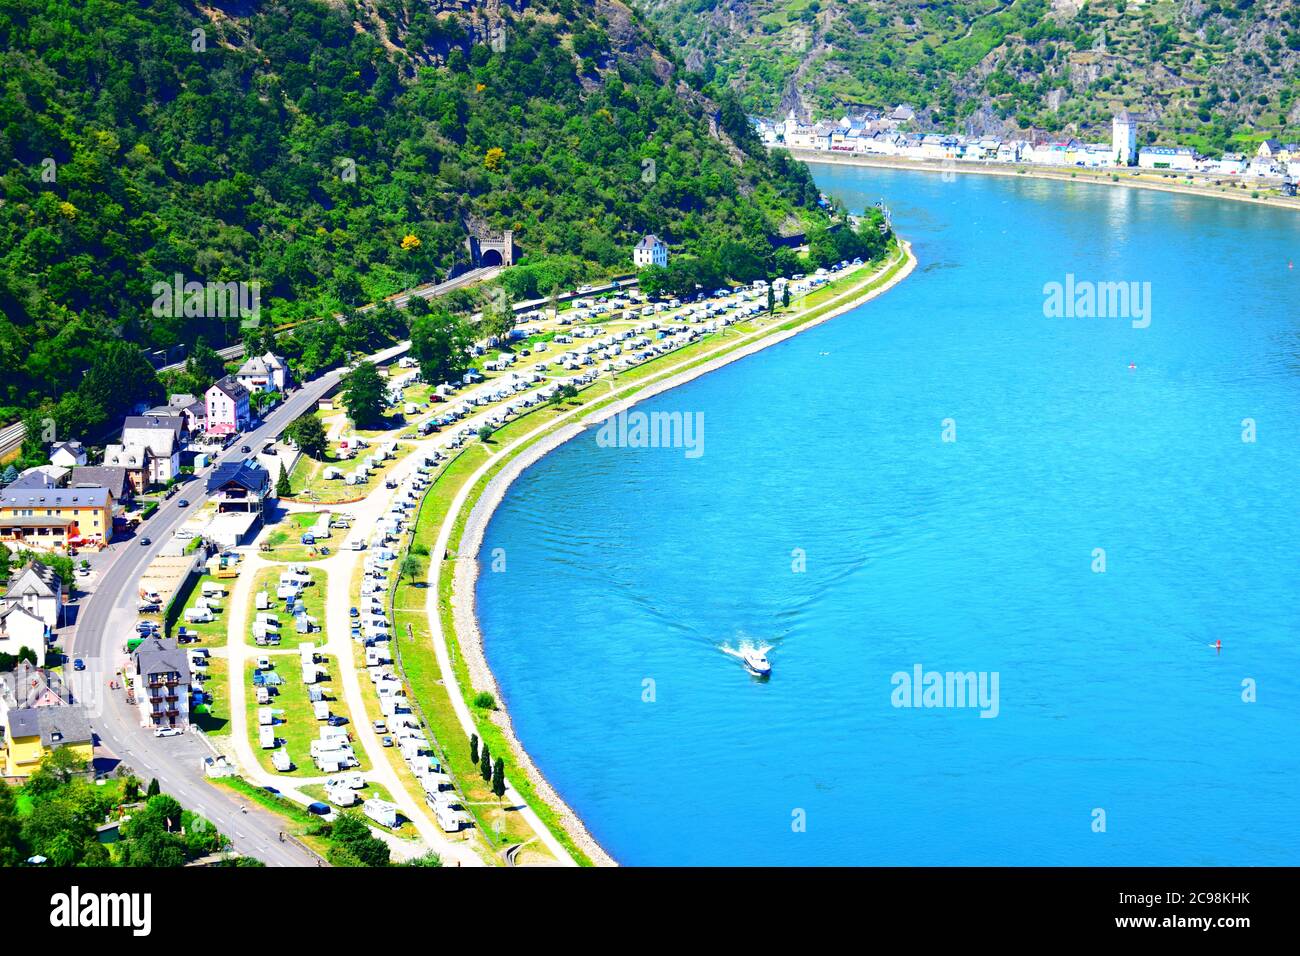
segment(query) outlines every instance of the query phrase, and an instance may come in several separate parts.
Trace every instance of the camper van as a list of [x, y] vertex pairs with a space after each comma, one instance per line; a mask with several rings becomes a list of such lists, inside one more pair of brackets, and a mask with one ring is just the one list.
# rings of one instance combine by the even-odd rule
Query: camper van
[[272, 756], [272, 762], [274, 769], [279, 772], [286, 773], [291, 771], [293, 767], [292, 761], [286, 749], [281, 746]]
[[386, 801], [375, 799], [370, 799], [365, 802], [363, 809], [366, 816], [379, 825], [392, 829], [397, 827], [399, 822], [397, 806]]
[[350, 807], [356, 804], [358, 800], [356, 793], [351, 789], [344, 787], [331, 787], [327, 784], [325, 790], [325, 794], [328, 801], [340, 807]]
[[195, 607], [187, 608], [184, 612], [184, 617], [187, 622], [196, 624], [205, 623], [209, 623], [214, 620], [214, 616], [208, 607]]
[[269, 725], [262, 725], [258, 727], [259, 742], [262, 749], [273, 749], [276, 745], [276, 736], [274, 728]]

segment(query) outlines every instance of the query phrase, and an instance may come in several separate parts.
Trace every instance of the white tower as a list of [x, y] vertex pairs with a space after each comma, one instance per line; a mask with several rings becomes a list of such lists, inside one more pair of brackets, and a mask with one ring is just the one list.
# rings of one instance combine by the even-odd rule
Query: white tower
[[1120, 166], [1129, 166], [1135, 164], [1137, 152], [1137, 120], [1124, 109], [1112, 119], [1112, 154], [1115, 165]]

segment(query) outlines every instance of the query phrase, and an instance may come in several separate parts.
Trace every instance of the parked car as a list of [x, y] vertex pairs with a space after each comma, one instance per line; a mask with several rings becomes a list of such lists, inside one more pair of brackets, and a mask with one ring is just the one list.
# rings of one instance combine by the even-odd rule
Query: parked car
[[382, 733], [386, 731], [386, 724], [384, 719], [378, 719], [373, 722], [373, 727], [376, 732]]
[[154, 735], [157, 738], [173, 737], [182, 735], [183, 731], [179, 728], [171, 727], [159, 728], [155, 730]]
[[308, 804], [306, 809], [310, 813], [323, 816], [327, 815], [331, 812], [329, 806], [322, 802], [317, 801]]
[[277, 788], [267, 785], [269, 786], [263, 786], [262, 789], [269, 794], [279, 796], [280, 792]]
[[350, 608], [350, 617], [355, 618], [359, 617], [359, 611], [357, 607], [354, 606]]
[[76, 658], [73, 663], [74, 670], [79, 671], [85, 671], [85, 665], [84, 660], [80, 658]]
[[337, 715], [333, 715], [328, 718], [328, 724], [335, 727], [342, 726], [348, 723], [348, 718]]
[[390, 736], [383, 736], [382, 739], [382, 746], [386, 748], [390, 748], [394, 746], [394, 739]]

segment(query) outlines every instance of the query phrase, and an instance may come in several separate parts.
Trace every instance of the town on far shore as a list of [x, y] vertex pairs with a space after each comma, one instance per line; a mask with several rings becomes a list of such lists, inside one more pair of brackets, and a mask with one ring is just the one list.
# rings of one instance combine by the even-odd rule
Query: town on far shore
[[1134, 167], [1143, 170], [1221, 177], [1276, 188], [1283, 196], [1295, 196], [1300, 176], [1300, 144], [1264, 139], [1253, 155], [1229, 152], [1217, 157], [1200, 155], [1192, 147], [1177, 145], [1139, 145], [1139, 127], [1144, 117], [1124, 110], [1112, 117], [1110, 142], [1085, 142], [1076, 138], [1044, 135], [1028, 139], [917, 131], [917, 115], [910, 106], [902, 104], [890, 111], [872, 110], [842, 116], [838, 121], [804, 122], [792, 108], [783, 119], [750, 116], [752, 125], [767, 146], [869, 157], [927, 162], [1024, 164], [1057, 168], [1112, 169]]

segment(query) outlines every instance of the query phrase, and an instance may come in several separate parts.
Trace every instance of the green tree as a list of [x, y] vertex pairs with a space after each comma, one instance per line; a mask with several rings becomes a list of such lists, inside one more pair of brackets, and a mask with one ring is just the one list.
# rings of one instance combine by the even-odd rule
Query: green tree
[[14, 789], [0, 779], [0, 867], [11, 867], [20, 865], [31, 853], [22, 835], [22, 825], [18, 816]]
[[292, 488], [286, 471], [283, 462], [281, 462], [275, 488], [276, 497], [282, 499], [292, 497]]
[[515, 325], [515, 315], [508, 297], [502, 290], [483, 308], [478, 330], [479, 334], [488, 338], [495, 338], [502, 343], [506, 341], [509, 334]]
[[341, 398], [350, 418], [355, 425], [362, 428], [381, 424], [385, 406], [386, 386], [373, 363], [363, 361], [344, 376], [340, 389]]
[[151, 798], [157, 796], [162, 792], [157, 778], [152, 778], [146, 790], [146, 797]]
[[476, 734], [471, 734], [470, 742], [471, 762], [476, 765], [479, 763], [479, 740]]
[[467, 349], [473, 343], [473, 335], [467, 323], [440, 305], [426, 314], [415, 318], [410, 325], [411, 355], [419, 362], [422, 376], [429, 384], [437, 384], [458, 378], [468, 365]]
[[490, 748], [485, 740], [481, 748], [480, 761], [480, 773], [484, 781], [489, 781], [491, 777], [492, 766]]
[[421, 571], [421, 565], [419, 560], [414, 555], [408, 554], [403, 557], [399, 567], [399, 576], [403, 576], [407, 578], [409, 583], [414, 584]]
[[492, 791], [499, 799], [503, 797], [505, 793], [504, 766], [504, 761], [501, 757], [497, 757], [494, 764], [492, 778]]
[[205, 338], [199, 337], [185, 362], [185, 374], [188, 381], [188, 391], [198, 395], [204, 393], [211, 384], [225, 375], [224, 363], [216, 351], [209, 346]]
[[291, 441], [307, 456], [318, 461], [325, 457], [328, 446], [327, 436], [320, 418], [311, 411], [296, 419], [286, 427], [284, 434]]
[[775, 295], [774, 288], [770, 283], [767, 288], [767, 310], [770, 315], [775, 311]]
[[785, 310], [789, 308], [791, 299], [790, 290], [790, 283], [788, 282], [783, 286], [782, 297], [782, 306]]

